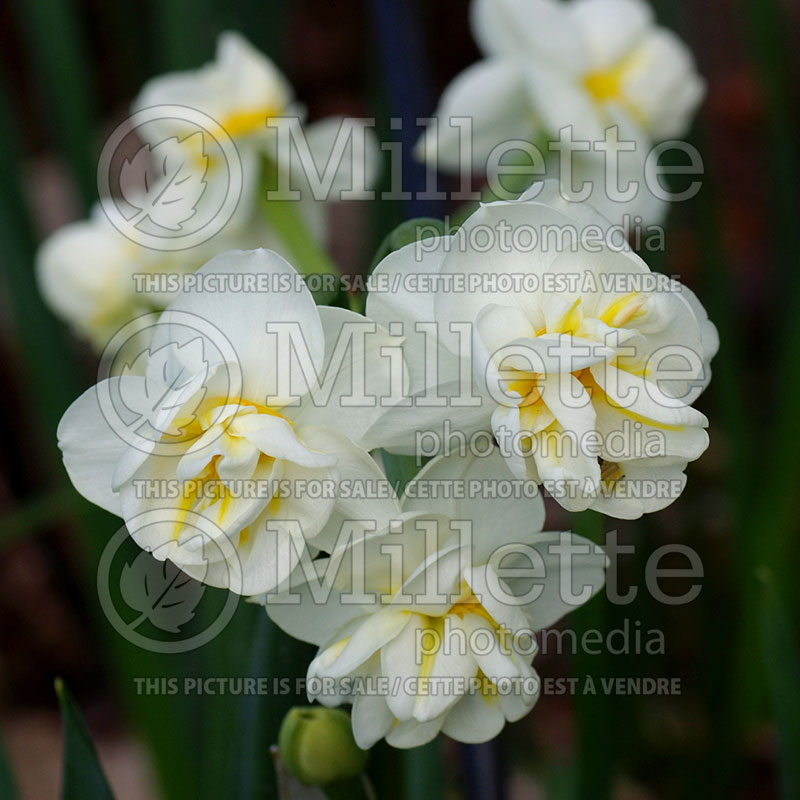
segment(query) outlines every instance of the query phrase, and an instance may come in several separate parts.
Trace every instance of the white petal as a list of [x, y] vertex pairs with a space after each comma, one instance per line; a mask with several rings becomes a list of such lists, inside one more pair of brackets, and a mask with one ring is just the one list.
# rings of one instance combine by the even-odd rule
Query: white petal
[[571, 126], [573, 130], [572, 137], [576, 142], [591, 142], [602, 140], [605, 127], [604, 119], [593, 100], [577, 78], [558, 67], [554, 67], [547, 63], [531, 63], [525, 65], [524, 76], [533, 107], [551, 136], [557, 138], [560, 131]]
[[[473, 291], [441, 291], [434, 296], [434, 317], [445, 331], [452, 322], [473, 323], [485, 305], [492, 303], [520, 308], [526, 317], [535, 323], [541, 316], [541, 293], [526, 290], [520, 283], [521, 277], [530, 276], [538, 281], [557, 256], [555, 249], [545, 246], [552, 238], [552, 229], [574, 228], [574, 220], [558, 211], [536, 203], [496, 202], [483, 205], [471, 215], [453, 236], [439, 272], [465, 282], [478, 282]], [[514, 231], [518, 229], [529, 231], [530, 235], [522, 239], [526, 246], [514, 248]], [[514, 277], [507, 283], [498, 285], [494, 276], [506, 274]], [[486, 279], [492, 275], [492, 284]]]
[[[602, 548], [588, 540], [570, 533], [543, 533], [536, 537], [531, 537], [526, 543], [538, 552], [544, 567], [544, 579], [533, 579], [542, 590], [538, 597], [522, 607], [536, 631], [550, 626], [563, 616], [586, 602], [604, 586], [607, 558]], [[506, 577], [505, 581], [514, 596], [521, 598], [532, 588], [531, 579]], [[530, 557], [521, 553], [517, 556], [506, 557], [503, 561], [503, 567], [531, 567]]]
[[107, 220], [91, 219], [63, 226], [45, 240], [36, 255], [36, 272], [40, 290], [48, 305], [63, 319], [102, 346], [118, 327], [136, 316], [137, 301], [133, 279], [139, 249], [109, 224]]
[[395, 748], [407, 749], [421, 746], [433, 740], [441, 729], [444, 717], [429, 722], [421, 723], [413, 719], [400, 722], [396, 721], [386, 735], [386, 742]]
[[566, 429], [557, 422], [533, 437], [533, 456], [539, 476], [548, 493], [552, 496], [567, 510], [575, 512], [589, 508], [600, 486], [601, 472], [597, 455], [588, 450], [586, 441], [576, 430]]
[[[253, 47], [242, 35], [235, 32], [224, 32], [219, 36], [215, 60], [196, 70], [167, 73], [147, 82], [132, 105], [134, 110], [160, 105], [184, 105], [206, 113], [237, 137], [240, 133], [231, 121], [235, 114], [263, 114], [264, 124], [268, 115], [273, 116], [286, 110], [292, 98], [291, 86], [268, 58]], [[146, 126], [145, 132], [156, 141], [169, 136], [185, 134], [185, 126], [181, 127], [179, 120], [169, 118], [160, 125]], [[261, 132], [261, 125], [257, 124], [257, 131]]]
[[467, 640], [480, 645], [479, 649], [472, 647], [472, 656], [477, 667], [486, 677], [495, 682], [501, 679], [512, 679], [520, 677], [520, 671], [514, 659], [510, 635], [506, 641], [499, 641], [493, 626], [484, 618], [476, 614], [464, 614], [463, 620], [458, 620], [453, 622], [454, 627], [460, 627], [464, 630]]
[[[437, 123], [429, 127], [417, 146], [415, 153], [444, 171], [458, 173], [464, 166], [480, 172], [486, 172], [488, 158], [494, 147], [513, 140], [529, 141], [534, 133], [534, 118], [524, 80], [517, 64], [509, 59], [491, 58], [473, 64], [454, 78], [441, 97], [435, 116]], [[463, 127], [467, 124], [471, 125], [471, 130]]]
[[365, 618], [350, 638], [335, 662], [324, 671], [327, 676], [343, 677], [362, 664], [382, 647], [385, 653], [386, 647], [391, 647], [396, 640], [407, 638], [405, 633], [409, 626], [409, 614], [391, 609], [384, 609]]
[[567, 13], [567, 4], [553, 0], [475, 0], [471, 6], [471, 23], [474, 36], [485, 53], [528, 60], [535, 59], [553, 63], [565, 71], [577, 74], [583, 71], [586, 63], [586, 54], [580, 32]]
[[[58, 426], [57, 436], [66, 469], [75, 488], [87, 499], [114, 514], [121, 515], [121, 503], [118, 493], [112, 490], [112, 478], [117, 465], [129, 446], [110, 426], [101, 409], [97, 385], [87, 390], [67, 409]], [[118, 385], [121, 379], [113, 378], [109, 381]], [[126, 380], [142, 380], [134, 377]]]
[[[368, 430], [364, 437], [364, 446], [370, 449], [381, 447], [393, 453], [416, 455], [422, 459], [439, 453], [457, 449], [461, 446], [459, 436], [463, 435], [467, 441], [477, 432], [489, 429], [492, 403], [473, 386], [472, 395], [476, 402], [472, 405], [464, 406], [452, 401], [462, 396], [463, 384], [459, 381], [448, 381], [409, 393], [402, 402], [386, 408], [384, 412]], [[441, 350], [442, 360], [456, 358]]]
[[691, 387], [684, 399], [687, 404], [692, 404], [707, 386], [711, 378], [711, 372], [710, 361], [716, 354], [719, 348], [719, 335], [715, 325], [709, 319], [706, 311], [693, 291], [682, 285], [682, 295], [694, 312], [697, 319], [700, 331], [702, 352], [704, 364], [703, 372]]
[[[666, 429], [690, 427], [706, 428], [709, 422], [703, 414], [679, 400], [661, 391], [657, 382], [645, 379], [607, 364], [591, 367], [592, 376], [604, 393], [608, 403], [622, 415], [656, 427], [662, 426]], [[635, 458], [642, 456], [629, 456]]]
[[330, 427], [313, 425], [299, 429], [303, 439], [321, 451], [336, 459], [336, 473], [339, 477], [335, 500], [335, 510], [325, 534], [315, 539], [315, 546], [328, 550], [339, 534], [341, 522], [345, 520], [368, 520], [374, 523], [376, 531], [384, 528], [399, 515], [399, 506], [393, 489], [373, 458], [363, 449], [356, 445], [342, 433]]
[[694, 114], [705, 92], [705, 83], [697, 72], [691, 51], [675, 34], [665, 28], [655, 28], [634, 51], [634, 65], [625, 74], [623, 91], [636, 112], [636, 116], [642, 118], [652, 138], [658, 141], [680, 137], [687, 132]]
[[[541, 496], [525, 497], [512, 501], [491, 496], [491, 487], [502, 481], [513, 480], [500, 451], [496, 447], [487, 457], [450, 455], [439, 457], [430, 462], [408, 486], [403, 503], [403, 510], [421, 512], [428, 509], [454, 520], [468, 520], [472, 521], [473, 561], [477, 563], [503, 543], [514, 541], [523, 532], [541, 530], [545, 517], [544, 503]], [[428, 498], [434, 493], [425, 489], [427, 484], [432, 490], [437, 484], [451, 487], [463, 496]], [[484, 497], [482, 487], [488, 487]]]
[[[278, 407], [289, 402], [293, 396], [305, 394], [314, 375], [318, 374], [324, 351], [324, 336], [314, 300], [294, 269], [273, 251], [256, 250], [252, 251], [230, 251], [214, 258], [197, 272], [205, 282], [218, 280], [222, 287], [230, 285], [229, 291], [187, 291], [180, 294], [160, 319], [153, 341], [154, 349], [170, 341], [182, 342], [197, 337], [198, 331], [187, 330], [186, 314], [198, 318], [198, 329], [205, 339], [210, 339], [209, 346], [227, 352], [226, 344], [232, 346], [241, 369], [243, 399], [266, 405], [267, 396], [274, 398], [269, 404]], [[279, 324], [286, 332], [279, 348], [277, 336], [266, 334], [267, 323]], [[291, 385], [279, 385], [278, 376], [291, 370]], [[209, 325], [212, 332], [207, 336], [203, 333]], [[294, 346], [294, 353], [288, 345], [289, 340]]]
[[581, 437], [595, 429], [596, 414], [588, 392], [574, 375], [569, 373], [561, 373], [542, 377], [539, 382], [543, 401], [563, 428], [574, 431]]
[[591, 69], [597, 70], [611, 67], [625, 56], [638, 41], [652, 22], [653, 16], [650, 7], [641, 0], [574, 0], [566, 5], [567, 12], [580, 30], [591, 54]]
[[417, 698], [414, 709], [414, 719], [421, 722], [432, 721], [444, 713], [457, 702], [459, 696], [455, 690], [461, 686], [463, 682], [476, 675], [478, 667], [467, 643], [463, 643], [464, 651], [461, 650], [462, 643], [452, 636], [449, 641], [445, 638], [440, 643], [438, 651], [429, 655], [419, 654], [421, 674], [428, 676], [436, 683], [437, 689], [422, 686]]
[[443, 732], [457, 741], [474, 744], [487, 741], [497, 736], [505, 725], [505, 718], [499, 698], [475, 692], [466, 695], [459, 701], [447, 715], [442, 728]]
[[420, 656], [417, 652], [417, 631], [425, 626], [425, 618], [418, 615], [400, 612], [405, 618], [407, 623], [400, 633], [383, 647], [381, 653], [381, 664], [382, 672], [388, 679], [391, 690], [386, 700], [392, 713], [401, 721], [409, 720], [413, 718], [418, 696], [415, 691], [416, 685], [408, 683], [409, 679], [417, 677], [421, 669], [419, 662]]
[[275, 498], [270, 505], [269, 512], [274, 519], [293, 520], [299, 525], [306, 540], [311, 540], [321, 531], [331, 518], [335, 508], [336, 497], [327, 489], [334, 481], [337, 473], [334, 469], [305, 467], [289, 462], [275, 462], [282, 467], [282, 485], [285, 490], [279, 498]]
[[621, 519], [637, 519], [645, 513], [653, 513], [661, 510], [670, 504], [680, 496], [686, 484], [686, 461], [678, 461], [674, 463], [655, 463], [657, 459], [646, 459], [641, 461], [623, 462], [617, 465], [621, 475], [610, 484], [604, 483], [601, 492], [592, 505], [592, 509], [604, 514]]
[[241, 437], [252, 443], [263, 453], [272, 457], [306, 467], [329, 467], [336, 464], [336, 457], [312, 447], [298, 435], [298, 431], [284, 418], [268, 414], [247, 414], [238, 417], [231, 423], [230, 431], [233, 436]]
[[390, 360], [381, 353], [384, 348], [400, 348], [401, 338], [390, 336], [386, 330], [365, 317], [344, 309], [320, 306], [319, 313], [325, 336], [325, 353], [320, 374], [322, 381], [306, 396], [298, 409], [289, 413], [297, 425], [321, 425], [343, 431], [354, 443], [361, 444], [366, 433], [385, 411], [381, 401], [392, 396]]
[[[516, 584], [509, 585], [497, 572], [500, 567], [525, 563], [525, 567], [531, 574], [544, 572], [539, 562], [534, 563], [527, 549], [531, 542], [537, 542], [541, 537], [541, 532], [521, 531], [514, 539], [485, 554], [481, 560], [492, 562], [483, 564], [476, 558], [476, 565], [465, 571], [464, 578], [480, 604], [495, 622], [513, 634], [530, 630], [532, 624], [524, 609], [523, 596], [520, 600], [515, 592], [520, 587]], [[545, 579], [532, 577], [531, 581], [541, 583]], [[485, 626], [486, 620], [477, 616], [477, 620]], [[532, 587], [525, 585], [525, 591]]]
[[356, 695], [352, 706], [351, 719], [354, 738], [358, 746], [363, 749], [369, 749], [387, 734], [392, 725], [394, 718], [384, 697], [379, 694], [372, 694], [362, 693]]

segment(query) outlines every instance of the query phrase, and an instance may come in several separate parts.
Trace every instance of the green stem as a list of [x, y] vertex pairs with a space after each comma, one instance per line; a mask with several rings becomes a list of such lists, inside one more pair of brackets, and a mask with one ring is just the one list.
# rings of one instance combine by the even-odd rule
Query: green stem
[[324, 274], [339, 275], [339, 269], [309, 229], [300, 212], [300, 202], [293, 200], [267, 199], [268, 192], [278, 186], [278, 167], [272, 159], [264, 158], [262, 162], [262, 196], [260, 200], [262, 212], [266, 221], [282, 240], [290, 252], [297, 268], [302, 274]]
[[[603, 651], [596, 655], [590, 655], [578, 649], [574, 661], [575, 670], [579, 681], [590, 675], [595, 685], [596, 693], [583, 693], [578, 691], [575, 697], [575, 711], [578, 739], [577, 772], [575, 782], [575, 800], [605, 800], [611, 796], [614, 763], [616, 755], [614, 751], [614, 729], [612, 711], [612, 697], [600, 689], [600, 681], [610, 675], [610, 660], [607, 652]], [[583, 633], [589, 630], [598, 630], [604, 637], [608, 627], [608, 604], [605, 597], [595, 597], [587, 604], [570, 615], [570, 621], [580, 643]], [[603, 516], [597, 512], [587, 511], [573, 515], [572, 527], [575, 532], [598, 544], [602, 544], [603, 532]]]
[[800, 700], [796, 688], [797, 675], [800, 670], [800, 659], [795, 642], [795, 627], [778, 594], [772, 574], [763, 568], [758, 575], [761, 590], [760, 607], [761, 638], [763, 661], [777, 733], [781, 783], [781, 797], [786, 799], [800, 797], [800, 766], [797, 755], [800, 750]]
[[404, 793], [404, 800], [441, 800], [445, 795], [444, 766], [441, 751], [441, 743], [438, 737], [431, 742], [423, 746], [403, 751], [402, 758]]
[[93, 101], [92, 94], [92, 74], [86, 59], [89, 50], [76, 11], [76, 4], [67, 0], [39, 0], [35, 2], [17, 0], [16, 5], [21, 28], [46, 110], [46, 121], [50, 124], [52, 141], [66, 159], [78, 188], [84, 208], [88, 209], [96, 199], [96, 183], [92, 144]]

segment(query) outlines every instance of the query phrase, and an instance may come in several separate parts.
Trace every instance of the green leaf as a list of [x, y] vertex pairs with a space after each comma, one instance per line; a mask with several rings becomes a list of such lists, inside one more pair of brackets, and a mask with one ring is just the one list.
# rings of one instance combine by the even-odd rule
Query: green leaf
[[444, 222], [434, 218], [420, 217], [403, 222], [384, 237], [373, 258], [370, 271], [374, 269], [387, 255], [409, 244], [435, 236], [443, 236], [447, 233]]
[[61, 706], [64, 740], [62, 800], [113, 800], [113, 796], [97, 758], [96, 752], [83, 719], [74, 701], [60, 678], [55, 680], [55, 689]]
[[86, 60], [86, 54], [90, 52], [76, 12], [76, 4], [68, 0], [39, 0], [34, 3], [18, 0], [16, 4], [22, 29], [46, 110], [45, 121], [51, 125], [51, 136], [55, 145], [61, 148], [69, 164], [87, 210], [96, 199], [96, 183], [94, 159], [92, 151], [92, 73]]
[[768, 569], [762, 568], [758, 575], [761, 586], [760, 607], [762, 650], [773, 719], [777, 728], [780, 768], [781, 799], [787, 800], [800, 797], [800, 710], [800, 695], [797, 690], [797, 679], [800, 674], [800, 657], [796, 644], [795, 629], [777, 592], [773, 575]]
[[194, 69], [213, 57], [215, 35], [221, 29], [218, 20], [218, 5], [211, 0], [160, 0], [152, 5], [155, 11], [154, 20], [155, 36], [158, 42], [161, 60], [162, 71]]
[[[339, 275], [339, 269], [311, 232], [300, 212], [300, 203], [295, 200], [267, 199], [267, 193], [278, 187], [278, 166], [270, 158], [262, 158], [262, 195], [260, 199], [261, 207], [265, 220], [283, 241], [292, 256], [294, 266], [303, 274], [322, 274]], [[335, 296], [335, 291], [331, 298], [316, 296], [317, 303], [327, 302]]]
[[398, 497], [402, 496], [408, 483], [411, 481], [421, 468], [417, 463], [417, 458], [414, 456], [406, 456], [393, 454], [381, 449], [381, 458], [387, 478], [392, 486], [396, 490]]
[[304, 677], [315, 650], [312, 646], [292, 638], [271, 621], [265, 611], [259, 608], [255, 625], [250, 634], [251, 645], [249, 674], [265, 683], [265, 691], [243, 696], [235, 737], [234, 758], [228, 769], [229, 777], [234, 785], [231, 797], [235, 800], [278, 800], [279, 796], [274, 763], [270, 754], [270, 747], [278, 742], [278, 733], [284, 717], [292, 707], [307, 700], [304, 693], [296, 693], [296, 679]]

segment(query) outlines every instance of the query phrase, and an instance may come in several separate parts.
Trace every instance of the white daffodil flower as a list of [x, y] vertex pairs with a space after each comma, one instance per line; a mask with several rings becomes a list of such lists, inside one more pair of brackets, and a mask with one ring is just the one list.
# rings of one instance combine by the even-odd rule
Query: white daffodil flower
[[650, 6], [640, 0], [476, 0], [472, 4], [472, 26], [475, 37], [489, 58], [507, 58], [519, 64], [519, 76], [528, 93], [534, 113], [541, 118], [551, 134], [571, 124], [578, 138], [590, 141], [601, 139], [604, 129], [614, 121], [607, 114], [612, 107], [622, 111], [643, 128], [654, 142], [684, 135], [704, 92], [704, 83], [697, 73], [691, 51], [670, 31], [655, 24]]
[[534, 185], [519, 201], [484, 204], [454, 234], [409, 245], [387, 256], [376, 269], [366, 307], [369, 317], [405, 336], [404, 352], [410, 375], [406, 402], [391, 408], [367, 437], [380, 436], [381, 445], [391, 450], [425, 455], [469, 444], [479, 431], [492, 431], [514, 475], [539, 481], [570, 512], [591, 508], [622, 518], [635, 518], [670, 504], [683, 490], [685, 464], [699, 457], [708, 445], [707, 419], [690, 405], [710, 380], [709, 363], [719, 344], [716, 331], [692, 291], [654, 272], [622, 242], [614, 242], [609, 223], [587, 205], [562, 201], [556, 183]]
[[[133, 111], [154, 106], [182, 105], [205, 113], [222, 126], [231, 137], [240, 141], [264, 135], [266, 119], [296, 113], [292, 87], [273, 62], [255, 48], [240, 33], [226, 32], [219, 36], [215, 60], [196, 70], [168, 73], [152, 79], [145, 84], [133, 105]], [[163, 120], [161, 127], [151, 127], [152, 131], [164, 139], [184, 133], [180, 126], [180, 120], [171, 118]]]
[[[492, 149], [513, 139], [538, 143], [546, 157], [549, 143], [570, 127], [574, 141], [591, 145], [590, 152], [575, 151], [572, 170], [574, 183], [593, 183], [591, 199], [613, 222], [640, 215], [646, 223], [660, 223], [667, 207], [644, 185], [632, 199], [605, 204], [605, 181], [602, 171], [603, 156], [595, 145], [603, 141], [608, 128], [618, 127], [620, 141], [634, 143], [635, 150], [611, 147], [619, 162], [619, 179], [623, 186], [632, 179], [644, 184], [646, 157], [652, 143], [684, 136], [704, 92], [704, 82], [698, 74], [690, 51], [672, 32], [655, 24], [650, 7], [642, 0], [472, 0], [471, 13], [472, 32], [487, 58], [465, 69], [445, 90], [436, 113], [438, 125], [430, 128], [419, 145], [418, 154], [450, 172], [463, 169], [462, 121], [469, 117], [472, 127], [471, 152], [473, 169], [484, 172]], [[553, 177], [558, 158], [548, 158], [548, 175]]]
[[[376, 508], [369, 520], [370, 533], [349, 537], [327, 558], [314, 562], [315, 570], [304, 580], [299, 569], [290, 584], [265, 600], [269, 616], [293, 636], [320, 646], [307, 674], [309, 697], [329, 706], [352, 702], [352, 726], [357, 745], [366, 750], [382, 738], [397, 748], [417, 747], [441, 733], [468, 744], [486, 741], [497, 735], [506, 722], [521, 719], [538, 700], [539, 680], [530, 663], [537, 650], [534, 634], [585, 602], [603, 586], [606, 556], [600, 547], [570, 533], [543, 533], [544, 505], [540, 495], [514, 501], [498, 500], [480, 488], [491, 484], [503, 463], [496, 451], [484, 458], [443, 456], [430, 463], [407, 488], [407, 496], [392, 519], [384, 517], [385, 508]], [[459, 499], [432, 499], [442, 481], [450, 487], [472, 487]]]
[[[325, 248], [331, 235], [324, 200], [337, 200], [346, 191], [353, 197], [374, 183], [380, 168], [380, 151], [373, 132], [338, 117], [303, 126], [298, 125], [304, 109], [295, 103], [291, 86], [270, 61], [237, 33], [223, 33], [219, 39], [216, 60], [198, 70], [162, 75], [148, 82], [132, 105], [137, 134], [146, 143], [124, 161], [118, 177], [120, 197], [105, 197], [90, 219], [56, 232], [43, 244], [38, 259], [41, 290], [51, 308], [100, 350], [116, 330], [143, 312], [163, 309], [175, 291], [151, 289], [144, 294], [134, 293], [132, 275], [180, 276], [194, 271], [214, 256], [231, 249], [269, 248], [288, 258], [293, 255], [282, 233], [277, 232], [263, 206], [262, 157], [274, 161], [291, 195], [304, 236], [312, 237]], [[283, 140], [266, 122], [284, 117], [297, 124]], [[197, 234], [198, 243], [180, 247], [187, 233]]]
[[[362, 135], [354, 135], [347, 128], [345, 118], [331, 117], [302, 127], [294, 135], [303, 134], [308, 151], [300, 157], [288, 139], [279, 141], [274, 127], [269, 127], [268, 122], [285, 118], [304, 119], [305, 109], [295, 100], [293, 88], [270, 59], [253, 47], [237, 32], [225, 32], [219, 36], [215, 60], [197, 70], [173, 73], [159, 76], [146, 83], [133, 105], [134, 112], [157, 106], [169, 107], [182, 106], [202, 112], [219, 124], [235, 143], [242, 161], [244, 179], [243, 198], [247, 201], [257, 191], [258, 163], [252, 157], [266, 154], [287, 172], [298, 173], [299, 185], [292, 187], [308, 198], [308, 175], [324, 173], [334, 156], [340, 160], [335, 165], [328, 199], [335, 200], [342, 190], [366, 188], [374, 183], [380, 168], [381, 155], [373, 130], [361, 130]], [[198, 129], [191, 119], [183, 120], [173, 113], [150, 123], [145, 130], [145, 135], [153, 146], [176, 140], [195, 156], [200, 157], [203, 138], [191, 135]], [[205, 161], [206, 178], [212, 182], [217, 165], [213, 159]], [[346, 152], [337, 150], [337, 140], [344, 125], [342, 142], [347, 138]]]
[[[163, 310], [176, 296], [182, 277], [194, 272], [213, 257], [236, 247], [247, 249], [263, 247], [273, 250], [288, 258], [289, 254], [282, 240], [266, 224], [258, 214], [252, 215], [248, 223], [233, 230], [224, 229], [207, 241], [193, 247], [179, 250], [152, 250], [128, 238], [111, 225], [98, 205], [88, 219], [68, 224], [58, 229], [41, 244], [36, 257], [36, 271], [40, 292], [52, 311], [98, 351], [102, 350], [117, 331], [139, 316], [149, 312]], [[324, 220], [318, 212], [319, 204], [301, 202], [302, 214], [310, 230], [320, 237], [324, 237]]]
[[392, 340], [363, 317], [342, 309], [317, 307], [297, 272], [275, 252], [261, 251], [232, 251], [216, 257], [193, 275], [197, 289], [182, 291], [158, 320], [149, 347], [134, 359], [128, 355], [111, 376], [87, 391], [67, 410], [57, 430], [64, 463], [75, 487], [89, 500], [124, 518], [137, 543], [206, 583], [249, 595], [269, 590], [293, 565], [277, 561], [279, 545], [289, 537], [302, 552], [304, 538], [312, 543], [333, 512], [352, 516], [363, 511], [359, 500], [338, 495], [336, 487], [340, 478], [386, 482], [379, 468], [358, 442], [381, 410], [376, 397], [385, 393], [390, 366], [379, 350]]
[[45, 301], [52, 310], [98, 349], [102, 348], [117, 329], [135, 317], [149, 310], [143, 298], [137, 298], [134, 292], [133, 275], [139, 270], [144, 271], [137, 258], [140, 252], [139, 246], [124, 237], [98, 213], [87, 220], [66, 225], [55, 232], [40, 247], [36, 259], [36, 272], [40, 291]]

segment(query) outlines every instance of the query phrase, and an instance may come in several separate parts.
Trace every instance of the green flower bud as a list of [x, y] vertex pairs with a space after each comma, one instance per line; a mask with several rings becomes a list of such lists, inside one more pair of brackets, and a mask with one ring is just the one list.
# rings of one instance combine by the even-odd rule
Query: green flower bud
[[364, 770], [369, 752], [360, 749], [354, 741], [349, 715], [341, 710], [322, 707], [294, 707], [288, 712], [281, 725], [278, 743], [281, 760], [288, 770], [305, 784], [321, 786], [357, 776]]

